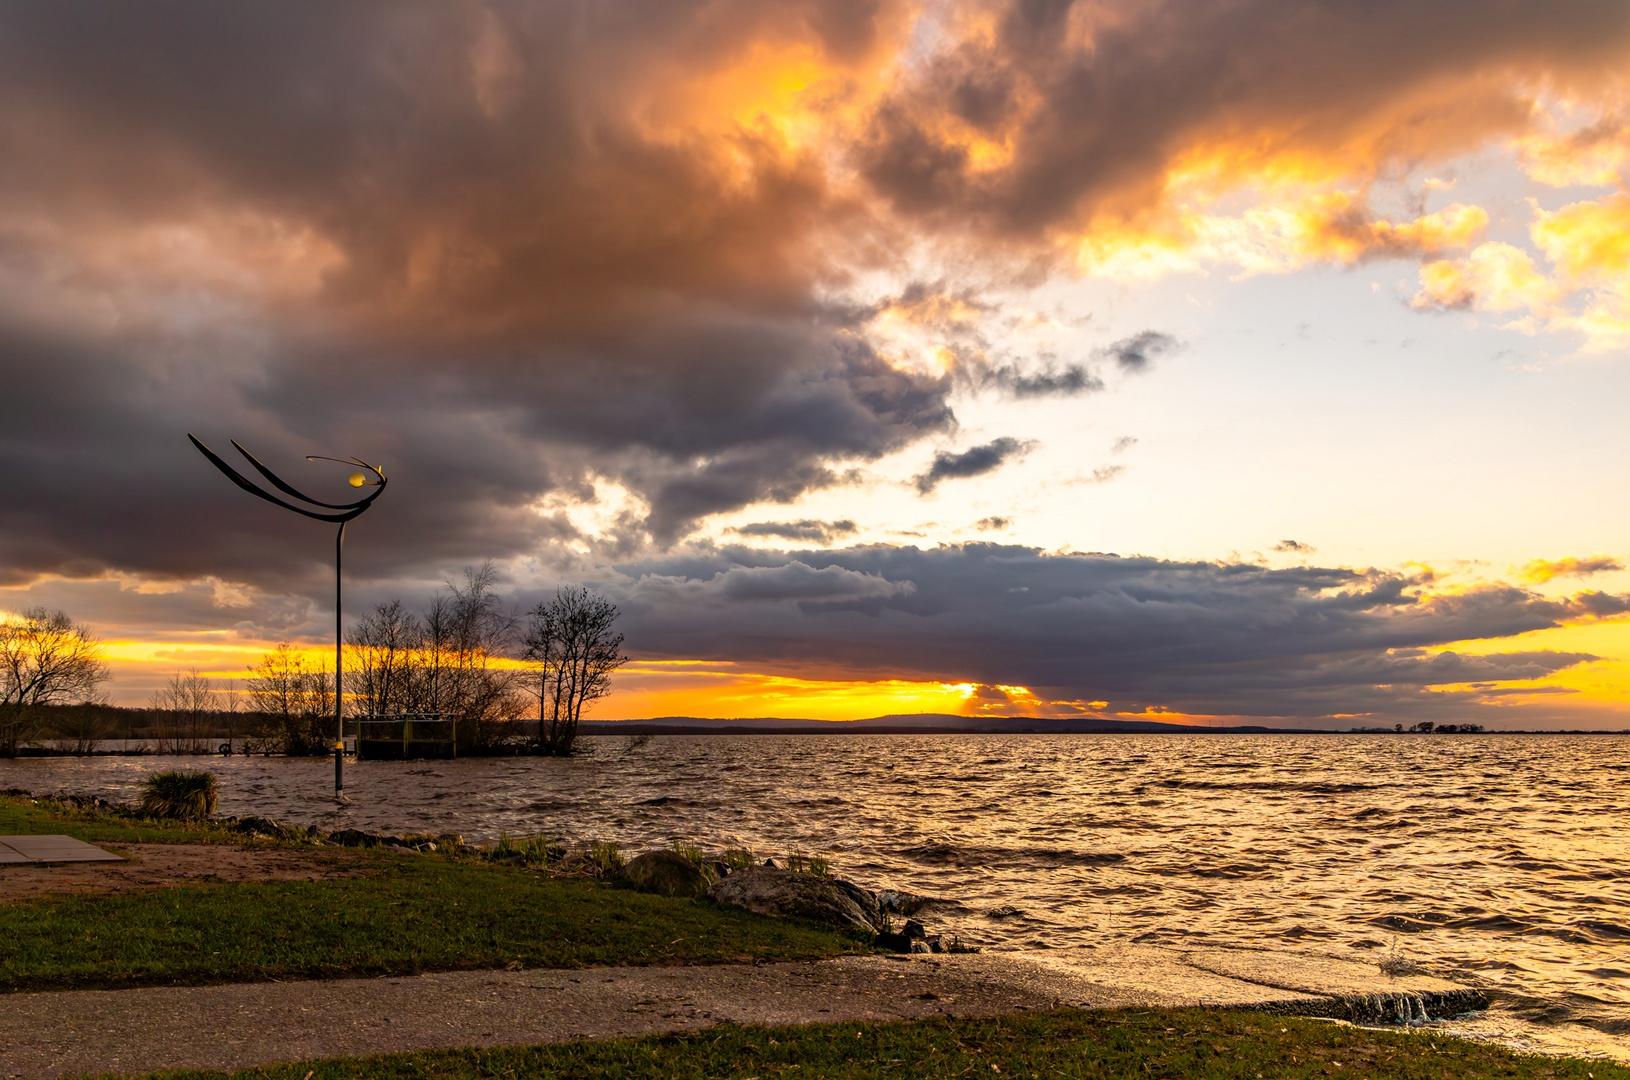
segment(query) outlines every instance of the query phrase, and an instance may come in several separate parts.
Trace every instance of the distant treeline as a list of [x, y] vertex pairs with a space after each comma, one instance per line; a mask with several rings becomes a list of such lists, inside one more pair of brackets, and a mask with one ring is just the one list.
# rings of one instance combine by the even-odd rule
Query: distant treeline
[[147, 707], [125, 707], [96, 703], [67, 705], [43, 705], [33, 709], [38, 725], [34, 739], [68, 752], [88, 753], [103, 749], [110, 740], [147, 740], [154, 743], [153, 752], [215, 752], [222, 743], [232, 740], [240, 744], [251, 732], [252, 718], [235, 710], [223, 709], [197, 713]]
[[1485, 732], [1485, 727], [1480, 724], [1469, 723], [1451, 724], [1437, 724], [1431, 721], [1424, 721], [1411, 725], [1395, 724], [1391, 727], [1354, 727], [1349, 729], [1349, 733], [1425, 733], [1448, 734], [1476, 734]]

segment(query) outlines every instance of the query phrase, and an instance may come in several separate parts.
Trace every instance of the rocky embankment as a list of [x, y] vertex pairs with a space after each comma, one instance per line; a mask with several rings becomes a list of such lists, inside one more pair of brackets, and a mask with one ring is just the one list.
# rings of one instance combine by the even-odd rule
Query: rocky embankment
[[[938, 934], [929, 934], [923, 923], [910, 917], [931, 903], [928, 898], [897, 891], [873, 891], [838, 878], [779, 866], [771, 858], [762, 864], [733, 869], [724, 862], [690, 858], [680, 852], [659, 849], [643, 853], [628, 862], [619, 875], [633, 887], [666, 895], [701, 897], [771, 917], [802, 919], [872, 936], [877, 946], [896, 952], [938, 953], [976, 951]], [[895, 927], [895, 916], [904, 920], [898, 931]]]

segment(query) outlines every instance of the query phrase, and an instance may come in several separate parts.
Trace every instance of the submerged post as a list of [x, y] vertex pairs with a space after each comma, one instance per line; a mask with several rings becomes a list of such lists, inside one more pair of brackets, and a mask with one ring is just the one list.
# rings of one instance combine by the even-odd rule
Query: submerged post
[[335, 701], [336, 737], [334, 758], [336, 798], [343, 797], [343, 732], [342, 651], [343, 647], [342, 624], [342, 557], [345, 522], [341, 521], [336, 538], [336, 575], [335, 590], [336, 644], [335, 681], [334, 685]]
[[258, 497], [312, 519], [336, 523], [340, 526], [336, 535], [335, 584], [336, 651], [334, 688], [336, 733], [334, 752], [336, 799], [343, 799], [343, 653], [342, 560], [345, 525], [363, 513], [383, 491], [387, 481], [382, 469], [356, 458], [342, 459], [308, 455], [307, 461], [330, 461], [357, 466], [372, 474], [371, 478], [360, 471], [347, 478], [352, 487], [374, 486], [376, 490], [358, 501], [346, 504], [333, 504], [311, 498], [294, 488], [270, 471], [233, 439], [232, 445], [276, 490], [308, 506], [301, 506], [269, 493], [245, 478], [189, 432], [188, 439], [219, 470], [241, 488]]

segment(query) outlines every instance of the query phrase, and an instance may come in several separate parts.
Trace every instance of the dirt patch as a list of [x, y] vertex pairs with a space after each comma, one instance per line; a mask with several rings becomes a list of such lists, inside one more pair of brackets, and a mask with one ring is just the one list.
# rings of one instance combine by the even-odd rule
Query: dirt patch
[[0, 865], [0, 904], [26, 902], [54, 895], [108, 895], [193, 884], [262, 881], [324, 880], [359, 876], [365, 871], [358, 853], [333, 849], [304, 851], [281, 848], [242, 847], [225, 844], [177, 844], [129, 843], [97, 845], [127, 858], [127, 862], [48, 865], [12, 864]]

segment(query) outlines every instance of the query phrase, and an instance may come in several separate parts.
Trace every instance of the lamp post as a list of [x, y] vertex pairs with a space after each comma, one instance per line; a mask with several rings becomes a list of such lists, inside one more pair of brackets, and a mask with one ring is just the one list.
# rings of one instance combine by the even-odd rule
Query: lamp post
[[336, 734], [334, 753], [336, 800], [343, 799], [342, 588], [342, 560], [345, 525], [363, 513], [383, 491], [387, 481], [382, 469], [356, 458], [342, 459], [308, 455], [307, 461], [330, 461], [356, 466], [372, 474], [371, 478], [363, 472], [353, 473], [348, 480], [352, 487], [374, 486], [376, 490], [356, 502], [341, 504], [323, 502], [305, 495], [274, 474], [233, 439], [231, 444], [275, 489], [308, 506], [296, 505], [264, 490], [244, 477], [224, 461], [197, 438], [189, 433], [188, 437], [195, 447], [218, 469], [237, 485], [255, 496], [312, 519], [339, 524], [335, 545], [336, 559], [335, 603], [336, 653], [334, 690]]

